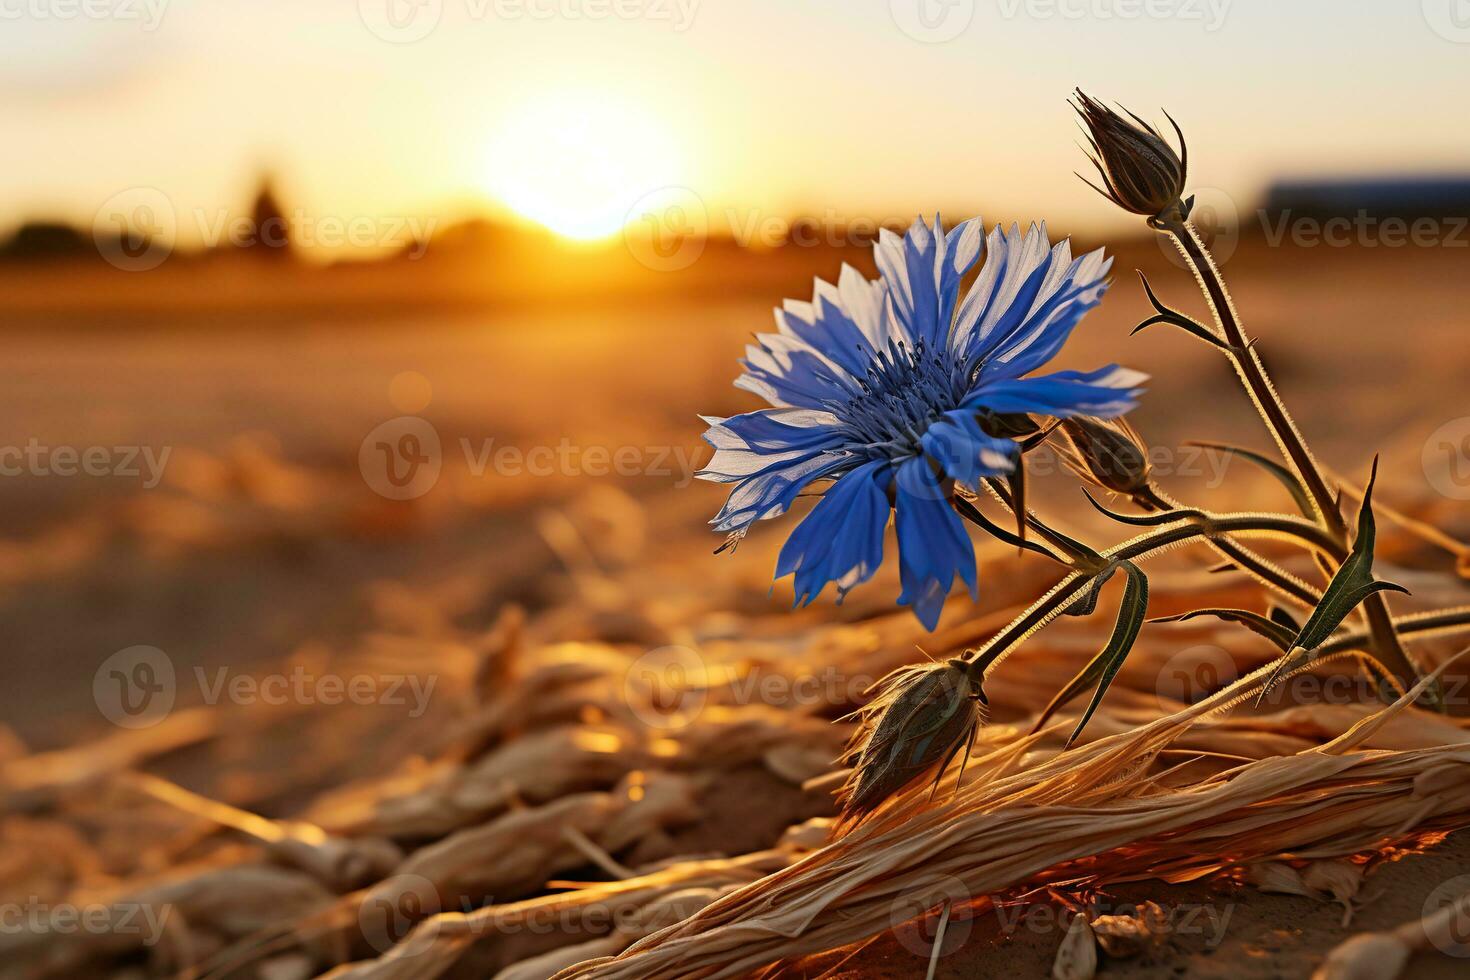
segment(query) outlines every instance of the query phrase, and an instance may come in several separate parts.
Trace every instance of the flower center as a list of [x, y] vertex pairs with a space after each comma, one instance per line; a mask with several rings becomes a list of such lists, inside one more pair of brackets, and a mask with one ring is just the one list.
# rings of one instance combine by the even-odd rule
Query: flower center
[[921, 338], [912, 348], [902, 341], [889, 340], [886, 350], [877, 351], [864, 376], [856, 380], [861, 392], [846, 399], [834, 399], [829, 407], [844, 423], [850, 434], [849, 449], [869, 456], [906, 457], [920, 453], [920, 438], [930, 425], [944, 413], [956, 407], [961, 397], [947, 350], [930, 350]]

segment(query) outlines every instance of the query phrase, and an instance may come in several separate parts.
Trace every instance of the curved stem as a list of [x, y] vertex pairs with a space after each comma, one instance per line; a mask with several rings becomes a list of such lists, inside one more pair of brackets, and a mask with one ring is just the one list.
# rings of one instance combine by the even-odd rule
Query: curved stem
[[[1066, 565], [1080, 571], [1091, 569], [1096, 562], [1096, 553], [1079, 542], [1046, 525], [1028, 508], [1025, 515], [1026, 525], [1043, 537], [1053, 548], [1067, 556]], [[993, 496], [1014, 513], [1016, 506], [1009, 491], [1001, 481], [992, 478], [986, 480], [986, 485]]]
[[1345, 538], [1346, 526], [1329, 487], [1309, 449], [1271, 382], [1257, 353], [1245, 334], [1240, 319], [1213, 259], [1192, 224], [1174, 211], [1158, 220], [1158, 226], [1170, 235], [1194, 271], [1227, 344], [1227, 351], [1248, 392], [1276, 442], [1304, 485], [1319, 515], [1330, 529]]
[[[1263, 584], [1283, 595], [1308, 607], [1315, 607], [1320, 600], [1320, 593], [1306, 583], [1256, 552], [1227, 537], [1209, 539], [1209, 545], [1226, 558], [1236, 564]], [[1140, 492], [1149, 503], [1163, 511], [1180, 509], [1180, 504], [1157, 487], [1150, 483]]]
[[[1394, 618], [1392, 622], [1396, 631], [1404, 635], [1421, 634], [1447, 634], [1470, 630], [1470, 605]], [[1364, 649], [1371, 638], [1369, 631], [1360, 629], [1345, 633], [1323, 644], [1318, 650], [1320, 655], [1329, 655], [1356, 649]]]
[[[1125, 560], [1142, 560], [1178, 544], [1201, 538], [1208, 539], [1228, 534], [1285, 537], [1295, 539], [1312, 547], [1331, 551], [1334, 543], [1321, 527], [1299, 518], [1269, 514], [1212, 514], [1203, 522], [1187, 519], [1150, 531], [1103, 551], [1100, 555], [1111, 562]], [[1061, 613], [1084, 592], [1099, 572], [1089, 570], [1071, 572], [978, 650], [968, 651], [960, 658], [971, 663], [971, 672], [984, 673], [996, 666], [1010, 650]]]
[[[1349, 541], [1348, 529], [1327, 482], [1265, 370], [1264, 364], [1248, 339], [1214, 260], [1179, 206], [1150, 221], [1151, 226], [1170, 235], [1194, 271], [1227, 344], [1226, 352], [1285, 458], [1297, 474], [1323, 524], [1343, 545]], [[1395, 631], [1390, 610], [1381, 592], [1370, 596], [1363, 602], [1362, 611], [1374, 643], [1374, 652], [1382, 665], [1407, 689], [1417, 681], [1419, 673]]]

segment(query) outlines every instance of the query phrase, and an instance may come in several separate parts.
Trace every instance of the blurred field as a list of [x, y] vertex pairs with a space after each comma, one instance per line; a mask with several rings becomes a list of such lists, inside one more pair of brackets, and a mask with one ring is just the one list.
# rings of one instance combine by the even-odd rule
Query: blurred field
[[[229, 713], [224, 743], [164, 755], [154, 769], [208, 796], [286, 817], [324, 791], [430, 753], [453, 728], [477, 679], [458, 638], [484, 632], [511, 601], [534, 616], [595, 585], [606, 563], [638, 561], [687, 583], [717, 572], [745, 579], [753, 607], [774, 608], [761, 583], [783, 529], [758, 527], [729, 572], [703, 523], [719, 504], [720, 488], [688, 480], [703, 457], [696, 414], [728, 414], [757, 406], [729, 385], [744, 338], [769, 326], [769, 309], [784, 295], [805, 296], [812, 265], [835, 275], [838, 255], [764, 256], [775, 281], [721, 296], [632, 295], [591, 303], [323, 318], [276, 309], [263, 329], [192, 313], [152, 325], [115, 327], [79, 312], [58, 328], [7, 332], [8, 383], [0, 391], [7, 445], [150, 447], [170, 452], [158, 486], [145, 489], [141, 477], [25, 475], [0, 477], [0, 604], [8, 627], [0, 701], [0, 761], [114, 733], [95, 702], [93, 675], [111, 654], [139, 643], [165, 650], [182, 676], [196, 666], [241, 674], [346, 658], [436, 675], [437, 687], [420, 717], [387, 706], [323, 708], [320, 718], [251, 723]], [[1421, 458], [1427, 437], [1442, 424], [1470, 414], [1466, 255], [1453, 249], [1279, 250], [1246, 240], [1225, 267], [1252, 332], [1318, 454], [1357, 483], [1375, 452], [1383, 452], [1382, 500], [1470, 537], [1470, 507], [1431, 488]], [[1166, 301], [1197, 312], [1191, 280], [1150, 243], [1126, 244], [1109, 298], [1080, 327], [1062, 366], [1121, 361], [1155, 376], [1135, 423], [1152, 444], [1179, 449], [1182, 438], [1220, 438], [1259, 448], [1266, 442], [1222, 362], [1164, 328], [1127, 339], [1146, 307], [1132, 268], [1143, 268]], [[438, 431], [443, 470], [435, 487], [416, 500], [390, 501], [374, 491], [358, 457], [365, 438], [381, 422], [418, 414]], [[745, 850], [826, 802], [788, 790], [773, 793], [766, 817], [713, 821], [681, 841], [711, 847], [743, 826]], [[523, 455], [540, 446], [561, 452], [547, 473], [475, 471], [488, 439]], [[680, 637], [611, 608], [599, 611], [595, 633], [651, 647]], [[1073, 498], [1042, 482], [1037, 492], [1064, 525], [1098, 528]], [[1333, 938], [1285, 939], [1271, 970], [1305, 963]], [[881, 577], [857, 612], [821, 603], [802, 620], [870, 614], [890, 598]], [[541, 627], [546, 639], [581, 640], [594, 627], [554, 619]], [[1208, 473], [1164, 480], [1209, 502]], [[1406, 552], [1402, 560], [1423, 570], [1447, 570], [1449, 559]], [[1264, 503], [1278, 503], [1252, 473], [1230, 471]], [[1008, 561], [999, 590], [1008, 597], [1027, 583]], [[607, 472], [617, 451], [628, 450], [625, 472]], [[1258, 923], [1270, 921], [1273, 900], [1263, 898]], [[436, 643], [449, 653], [417, 662]]]
[[[356, 591], [376, 579], [415, 578], [485, 558], [490, 543], [547, 557], [521, 516], [604, 482], [646, 499], [670, 495], [703, 457], [696, 414], [730, 414], [756, 405], [729, 385], [749, 333], [770, 328], [770, 308], [784, 295], [807, 296], [806, 269], [863, 257], [800, 253], [783, 279], [778, 255], [753, 259], [774, 282], [714, 300], [614, 298], [605, 307], [542, 305], [503, 312], [427, 313], [327, 322], [276, 312], [262, 329], [201, 318], [122, 328], [78, 315], [67, 329], [12, 331], [5, 340], [11, 380], [0, 392], [10, 446], [137, 446], [170, 451], [160, 487], [144, 490], [145, 476], [15, 476], [0, 477], [0, 577], [13, 623], [6, 718], [49, 743], [66, 736], [31, 731], [30, 712], [87, 711], [87, 690], [56, 683], [52, 670], [73, 663], [82, 672], [129, 637], [192, 657], [213, 657], [222, 641], [230, 659], [285, 655], [316, 627], [350, 617]], [[1452, 249], [1281, 250], [1246, 241], [1226, 267], [1253, 330], [1317, 451], [1340, 471], [1362, 473], [1373, 451], [1386, 453], [1386, 487], [1416, 495], [1426, 488], [1419, 453], [1433, 429], [1470, 411], [1465, 392], [1470, 353], [1464, 342], [1465, 256]], [[1115, 266], [1115, 287], [1062, 355], [1068, 366], [1120, 361], [1152, 373], [1151, 394], [1135, 418], [1150, 441], [1167, 448], [1183, 438], [1219, 438], [1259, 447], [1264, 442], [1227, 372], [1205, 350], [1161, 330], [1128, 340], [1127, 329], [1146, 309], [1132, 268], [1144, 268], [1168, 300], [1195, 311], [1190, 282], [1150, 242], [1126, 246]], [[423, 375], [432, 395], [422, 415], [439, 430], [445, 458], [442, 482], [424, 498], [399, 504], [375, 496], [357, 469], [359, 445], [373, 426], [401, 414], [389, 397], [393, 379], [406, 371]], [[471, 472], [490, 439], [493, 449], [569, 446], [545, 476]], [[631, 448], [643, 473], [623, 477], [585, 455], [588, 447]], [[719, 488], [697, 482], [677, 499], [693, 513], [717, 507]], [[44, 610], [71, 607], [79, 598], [92, 615], [61, 622]], [[696, 521], [679, 524], [702, 545]]]

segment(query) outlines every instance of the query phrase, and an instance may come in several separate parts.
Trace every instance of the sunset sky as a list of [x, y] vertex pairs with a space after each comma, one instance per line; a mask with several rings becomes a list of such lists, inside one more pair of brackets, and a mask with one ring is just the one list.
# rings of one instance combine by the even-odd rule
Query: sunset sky
[[288, 203], [337, 217], [463, 213], [472, 208], [509, 209], [575, 237], [610, 234], [641, 195], [672, 184], [691, 188], [718, 223], [791, 212], [893, 218], [940, 206], [1104, 230], [1118, 217], [1071, 175], [1084, 165], [1066, 95], [1075, 83], [1155, 118], [1166, 105], [1190, 135], [1193, 184], [1225, 187], [1246, 202], [1274, 175], [1470, 170], [1463, 97], [1470, 79], [1470, 28], [1450, 18], [1452, 3], [1334, 0], [562, 0], [0, 0], [0, 123], [9, 139], [0, 181], [0, 225], [50, 215], [89, 224], [103, 201], [131, 187], [157, 187], [185, 214], [241, 206], [260, 171], [277, 170]]

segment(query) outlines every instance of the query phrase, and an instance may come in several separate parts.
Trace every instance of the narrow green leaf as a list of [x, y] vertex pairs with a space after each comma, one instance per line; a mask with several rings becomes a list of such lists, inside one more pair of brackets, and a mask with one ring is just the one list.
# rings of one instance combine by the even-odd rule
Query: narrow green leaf
[[1178, 615], [1153, 619], [1150, 623], [1162, 623], [1181, 622], [1204, 616], [1210, 616], [1226, 621], [1239, 623], [1257, 634], [1266, 638], [1285, 652], [1290, 649], [1297, 631], [1294, 624], [1290, 629], [1273, 619], [1252, 611], [1232, 608], [1205, 608]]
[[[1376, 531], [1371, 503], [1378, 461], [1375, 457], [1370, 478], [1362, 498], [1354, 544], [1348, 556], [1333, 576], [1320, 601], [1295, 638], [1288, 652], [1301, 649], [1310, 653], [1326, 641], [1348, 615], [1368, 596], [1384, 591], [1408, 592], [1401, 585], [1375, 580], [1372, 569]], [[1289, 656], [1279, 663], [1258, 697], [1258, 704], [1279, 680], [1293, 658]]]
[[1145, 275], [1139, 270], [1138, 274], [1151, 304], [1157, 313], [1143, 321], [1131, 331], [1130, 335], [1136, 334], [1144, 329], [1157, 323], [1166, 323], [1175, 326], [1216, 347], [1222, 349], [1227, 348], [1219, 337], [1203, 325], [1186, 315], [1163, 304], [1156, 295]]
[[1127, 581], [1114, 630], [1106, 647], [1075, 676], [1052, 700], [1042, 712], [1032, 731], [1039, 730], [1053, 714], [1090, 687], [1096, 685], [1092, 698], [1064, 748], [1071, 748], [1096, 710], [1135, 642], [1145, 622], [1149, 590], [1146, 577], [1136, 564], [1123, 560], [1116, 565], [1126, 571]]
[[1012, 509], [1017, 522], [1016, 536], [1024, 541], [1026, 537], [1026, 517], [1027, 513], [1026, 492], [1026, 477], [1025, 460], [1024, 456], [1018, 460], [1014, 470], [1006, 476], [1011, 492]]
[[1045, 548], [1031, 541], [1021, 539], [1011, 532], [992, 521], [970, 501], [956, 494], [953, 498], [953, 504], [957, 512], [962, 516], [1001, 541], [1021, 549], [1049, 558], [1054, 557]]
[[1290, 493], [1302, 514], [1309, 518], [1315, 519], [1315, 511], [1308, 493], [1295, 474], [1285, 466], [1260, 453], [1229, 444], [1209, 441], [1190, 440], [1185, 444], [1207, 449], [1217, 449], [1236, 455], [1258, 466], [1282, 483]]
[[1181, 520], [1199, 518], [1205, 516], [1201, 511], [1189, 508], [1179, 508], [1146, 515], [1135, 515], [1125, 514], [1111, 510], [1098, 501], [1087, 488], [1083, 486], [1082, 491], [1091, 505], [1102, 514], [1120, 523], [1134, 526], [1145, 527], [1163, 526]]

